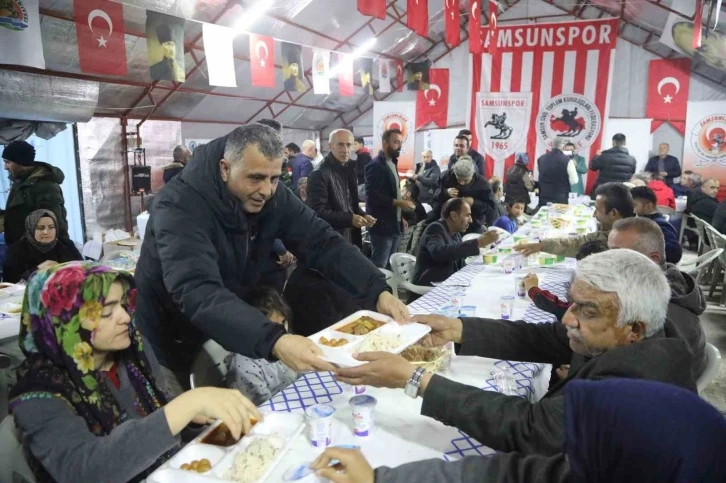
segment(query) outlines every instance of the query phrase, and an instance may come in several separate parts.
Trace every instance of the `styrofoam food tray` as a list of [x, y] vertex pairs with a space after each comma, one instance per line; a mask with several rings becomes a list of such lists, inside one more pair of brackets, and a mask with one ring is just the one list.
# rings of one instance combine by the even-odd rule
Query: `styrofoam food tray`
[[[363, 310], [354, 313], [328, 328], [308, 337], [322, 349], [323, 353], [322, 359], [342, 367], [351, 367], [365, 364], [353, 358], [353, 354], [357, 352], [370, 334], [376, 334], [384, 336], [400, 336], [401, 344], [389, 352], [398, 354], [409, 346], [414, 344], [431, 331], [429, 326], [417, 323], [399, 324], [389, 317], [376, 312]], [[363, 316], [367, 316], [379, 321], [387, 323], [373, 331], [368, 335], [358, 336], [335, 331]], [[339, 347], [329, 347], [319, 343], [321, 336], [330, 339], [338, 339], [343, 338], [349, 341], [346, 345]]]
[[[214, 430], [222, 421], [218, 421], [187, 445], [150, 475], [146, 481], [150, 483], [208, 483], [216, 481], [234, 481], [225, 479], [225, 473], [233, 466], [236, 455], [245, 451], [250, 444], [257, 439], [268, 438], [271, 444], [280, 449], [276, 456], [269, 465], [265, 473], [256, 483], [262, 483], [267, 479], [273, 470], [280, 462], [304, 427], [304, 415], [300, 413], [274, 412], [265, 412], [263, 416], [263, 420], [257, 423], [248, 434], [244, 436], [235, 445], [224, 447], [201, 443], [201, 440]], [[202, 474], [180, 469], [182, 464], [203, 458], [209, 459], [212, 467], [208, 472]]]

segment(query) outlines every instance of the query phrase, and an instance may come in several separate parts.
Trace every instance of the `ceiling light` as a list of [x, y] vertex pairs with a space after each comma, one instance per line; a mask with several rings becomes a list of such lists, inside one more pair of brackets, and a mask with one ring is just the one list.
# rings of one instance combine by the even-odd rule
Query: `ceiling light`
[[272, 6], [273, 2], [272, 0], [259, 0], [246, 8], [241, 17], [236, 23], [233, 28], [240, 33], [247, 32], [252, 25]]

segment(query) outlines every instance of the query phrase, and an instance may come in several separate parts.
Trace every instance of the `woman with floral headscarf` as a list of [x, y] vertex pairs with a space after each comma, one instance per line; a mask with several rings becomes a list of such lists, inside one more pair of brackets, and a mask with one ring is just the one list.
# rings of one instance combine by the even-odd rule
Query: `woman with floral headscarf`
[[22, 280], [27, 280], [33, 272], [41, 268], [47, 268], [56, 264], [78, 260], [83, 258], [71, 240], [65, 241], [58, 238], [57, 233], [57, 221], [56, 216], [52, 211], [44, 209], [34, 210], [26, 219], [25, 224], [26, 233], [20, 240], [9, 248], [3, 268], [3, 278], [5, 282], [16, 283]]
[[19, 337], [21, 349], [27, 358], [18, 370], [18, 381], [11, 391], [10, 409], [23, 436], [32, 467], [39, 481], [92, 481], [115, 482], [139, 481], [176, 451], [179, 445], [178, 434], [191, 422], [207, 422], [211, 419], [222, 419], [236, 438], [251, 428], [250, 418], [261, 418], [254, 405], [237, 391], [217, 388], [201, 388], [185, 392], [167, 404], [165, 396], [159, 388], [159, 367], [153, 354], [145, 345], [133, 321], [136, 293], [132, 276], [96, 264], [74, 262], [40, 270], [30, 278], [23, 303], [22, 323]]

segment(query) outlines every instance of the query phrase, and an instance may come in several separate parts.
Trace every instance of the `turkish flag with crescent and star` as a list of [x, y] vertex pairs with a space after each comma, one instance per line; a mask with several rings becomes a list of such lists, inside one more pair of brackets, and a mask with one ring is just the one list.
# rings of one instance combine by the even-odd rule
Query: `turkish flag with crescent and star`
[[81, 72], [123, 76], [127, 75], [126, 49], [123, 10], [122, 4], [106, 0], [74, 0], [74, 12]]
[[264, 87], [275, 87], [275, 63], [273, 38], [261, 35], [250, 34], [250, 48], [251, 78], [253, 86]]
[[471, 4], [469, 23], [469, 51], [473, 54], [482, 54], [482, 39], [481, 16], [481, 0], [474, 0]]
[[416, 108], [416, 130], [432, 122], [442, 129], [447, 127], [448, 104], [449, 96], [449, 69], [429, 69], [429, 88], [417, 91]]
[[445, 0], [445, 41], [451, 48], [459, 45], [461, 41], [460, 32], [460, 0]]
[[404, 81], [404, 72], [403, 61], [397, 60], [395, 62], [396, 74], [397, 92], [403, 92], [405, 82]]
[[690, 80], [691, 58], [672, 59], [665, 59], [651, 60], [649, 66], [648, 93], [646, 109], [646, 117], [653, 120], [653, 131], [664, 122], [670, 122], [677, 127], [683, 126], [682, 134], [685, 134], [685, 126], [682, 122], [686, 121], [687, 106]]
[[408, 0], [407, 5], [407, 26], [419, 35], [425, 38], [428, 34], [428, 25], [429, 21], [428, 16], [428, 0]]

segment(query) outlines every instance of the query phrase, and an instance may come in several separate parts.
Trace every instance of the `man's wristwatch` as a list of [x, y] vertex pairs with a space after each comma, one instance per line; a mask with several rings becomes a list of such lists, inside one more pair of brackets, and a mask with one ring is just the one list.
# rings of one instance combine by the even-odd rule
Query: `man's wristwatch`
[[404, 390], [405, 394], [410, 397], [416, 399], [418, 396], [421, 380], [425, 372], [425, 368], [421, 367], [416, 368], [411, 377], [406, 384]]

